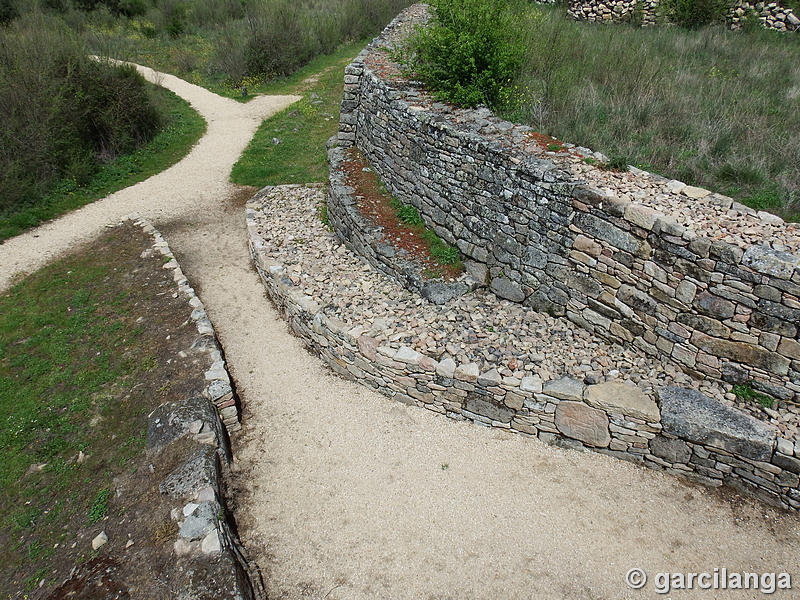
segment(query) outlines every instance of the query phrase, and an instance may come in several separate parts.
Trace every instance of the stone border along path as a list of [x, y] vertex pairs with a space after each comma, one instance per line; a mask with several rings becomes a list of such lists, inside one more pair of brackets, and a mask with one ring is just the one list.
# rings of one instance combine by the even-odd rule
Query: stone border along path
[[[226, 183], [228, 170], [258, 123], [226, 118], [224, 110], [247, 110], [219, 101], [218, 121], [210, 121], [208, 138], [226, 141], [218, 152], [204, 139], [192, 155], [213, 152], [216, 156], [193, 169], [171, 169], [183, 174], [167, 180], [163, 197], [174, 191], [180, 202], [165, 207], [162, 200], [123, 195], [160, 229], [200, 294], [223, 347], [244, 411], [244, 431], [233, 438], [236, 514], [240, 537], [263, 570], [269, 592], [299, 599], [316, 589], [329, 598], [416, 598], [444, 594], [461, 598], [603, 597], [642, 598], [642, 592], [628, 591], [621, 578], [634, 565], [651, 570], [701, 570], [722, 567], [757, 570], [800, 570], [796, 549], [800, 543], [800, 518], [747, 502], [734, 506], [703, 489], [692, 488], [673, 478], [598, 455], [577, 453], [433, 416], [414, 407], [407, 407], [329, 373], [290, 333], [269, 300], [249, 258], [241, 206], [221, 201], [235, 188]], [[0, 287], [5, 288], [16, 271], [31, 271], [79, 241], [87, 241], [118, 217], [102, 217], [115, 209], [108, 198], [0, 245]], [[209, 94], [182, 82], [181, 95]], [[211, 170], [219, 174], [205, 186], [194, 184]], [[717, 598], [742, 598], [740, 594], [722, 592]], [[147, 181], [135, 186], [144, 191], [155, 189]], [[278, 109], [263, 99], [265, 114]]]
[[176, 503], [170, 514], [179, 526], [174, 545], [175, 554], [182, 559], [182, 567], [179, 572], [183, 582], [172, 586], [188, 598], [209, 598], [230, 597], [239, 600], [256, 600], [264, 597], [263, 585], [257, 568], [253, 567], [235, 532], [234, 520], [225, 499], [224, 481], [228, 476], [231, 459], [231, 450], [227, 433], [241, 429], [226, 364], [213, 326], [208, 318], [203, 304], [189, 284], [166, 240], [147, 220], [132, 214], [125, 220], [131, 220], [154, 239], [152, 246], [143, 252], [143, 256], [159, 253], [168, 260], [162, 268], [171, 270], [178, 291], [193, 309], [190, 318], [194, 322], [199, 335], [187, 353], [208, 353], [209, 367], [203, 375], [205, 387], [201, 395], [163, 404], [148, 414], [147, 451], [158, 461], [164, 453], [175, 452], [174, 442], [188, 438], [190, 442], [181, 446], [182, 457], [177, 466], [159, 485], [159, 491]]

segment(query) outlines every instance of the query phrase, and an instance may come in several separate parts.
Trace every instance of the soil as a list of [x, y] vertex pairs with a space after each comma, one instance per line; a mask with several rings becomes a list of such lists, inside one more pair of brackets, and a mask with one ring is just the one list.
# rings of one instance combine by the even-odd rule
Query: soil
[[396, 209], [392, 205], [392, 196], [387, 193], [366, 159], [356, 148], [350, 148], [347, 152], [348, 159], [343, 162], [342, 166], [347, 184], [354, 189], [358, 209], [364, 216], [383, 229], [384, 240], [396, 248], [404, 250], [407, 254], [406, 258], [421, 265], [423, 275], [429, 274], [435, 277], [440, 276], [455, 278], [463, 272], [463, 266], [442, 263], [431, 256], [430, 243], [423, 237], [424, 227], [405, 224], [398, 218]]

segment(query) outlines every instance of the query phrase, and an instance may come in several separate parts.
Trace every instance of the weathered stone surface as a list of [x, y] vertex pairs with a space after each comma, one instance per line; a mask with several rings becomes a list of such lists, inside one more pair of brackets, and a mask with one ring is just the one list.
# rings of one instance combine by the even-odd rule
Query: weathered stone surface
[[479, 375], [479, 368], [477, 364], [473, 363], [468, 363], [466, 364], [462, 364], [455, 368], [454, 375], [455, 379], [467, 382], [476, 382]]
[[498, 277], [491, 280], [490, 288], [497, 296], [516, 302], [521, 302], [525, 299], [525, 295], [520, 285], [504, 277]]
[[580, 441], [590, 446], [603, 448], [608, 446], [611, 440], [608, 427], [609, 421], [606, 413], [601, 410], [590, 407], [581, 402], [569, 401], [563, 401], [556, 406], [555, 417], [555, 424], [560, 433], [566, 436]]
[[619, 289], [617, 296], [619, 300], [634, 310], [649, 314], [654, 314], [656, 310], [657, 304], [655, 300], [647, 294], [630, 285], [622, 285]]
[[696, 330], [690, 338], [691, 342], [706, 352], [715, 356], [763, 369], [771, 373], [782, 376], [787, 374], [790, 363], [789, 359], [776, 353], [771, 352], [759, 346], [742, 342], [738, 342], [710, 337]]
[[180, 527], [179, 534], [181, 537], [190, 541], [202, 539], [209, 532], [216, 529], [216, 525], [218, 520], [215, 508], [209, 503], [201, 503], [186, 519]]
[[772, 459], [772, 463], [780, 467], [793, 473], [800, 473], [800, 459], [776, 453]]
[[676, 319], [677, 322], [693, 329], [696, 329], [713, 336], [723, 338], [730, 336], [730, 329], [718, 320], [709, 317], [687, 313], [680, 313]]
[[173, 471], [159, 486], [160, 493], [176, 497], [193, 497], [200, 489], [210, 486], [218, 488], [220, 484], [217, 466], [217, 458], [216, 449], [210, 446], [202, 446], [196, 450], [188, 460]]
[[585, 391], [584, 398], [585, 402], [591, 406], [602, 409], [608, 412], [618, 413], [656, 423], [660, 418], [660, 413], [655, 402], [634, 385], [620, 382], [606, 382], [600, 384], [588, 386]]
[[570, 377], [563, 377], [559, 379], [546, 382], [543, 387], [543, 392], [548, 395], [560, 399], [565, 400], [582, 401], [584, 392], [586, 386], [582, 382]]
[[800, 268], [800, 257], [786, 252], [779, 251], [765, 245], [759, 246], [752, 246], [744, 253], [741, 263], [760, 273], [764, 273], [782, 279], [789, 279], [796, 269]]
[[657, 436], [649, 442], [650, 451], [655, 455], [673, 464], [679, 463], [684, 464], [688, 463], [692, 453], [688, 445], [683, 440], [667, 438], [663, 436]]
[[514, 411], [504, 406], [499, 405], [475, 394], [471, 394], [467, 396], [464, 407], [468, 411], [486, 417], [492, 420], [505, 423], [509, 423], [514, 414]]
[[[169, 403], [160, 406], [151, 413], [148, 423], [147, 440], [148, 449], [158, 451], [186, 434], [196, 434], [202, 429], [214, 432], [221, 439], [223, 426], [219, 419], [217, 410], [208, 399], [198, 396], [181, 402]], [[200, 427], [195, 427], [198, 422]]]
[[732, 317], [735, 311], [735, 306], [733, 302], [719, 297], [708, 292], [704, 292], [696, 296], [695, 303], [699, 311], [711, 317], [719, 319], [726, 319]]
[[633, 235], [617, 227], [606, 221], [588, 213], [578, 213], [575, 218], [575, 224], [585, 232], [602, 240], [607, 242], [613, 246], [631, 253], [635, 253], [639, 251], [641, 244]]
[[800, 360], [800, 345], [797, 341], [784, 338], [781, 341], [778, 347], [778, 352], [781, 354], [789, 357], [796, 360]]
[[661, 406], [661, 420], [664, 432], [688, 441], [718, 448], [753, 460], [770, 461], [776, 437], [776, 428], [712, 399], [697, 391], [672, 386], [658, 389]]

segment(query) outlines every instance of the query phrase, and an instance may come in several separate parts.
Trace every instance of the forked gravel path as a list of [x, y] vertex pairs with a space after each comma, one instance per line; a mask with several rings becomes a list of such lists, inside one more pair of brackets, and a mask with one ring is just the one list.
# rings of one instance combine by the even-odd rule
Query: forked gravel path
[[[687, 485], [678, 479], [598, 455], [566, 451], [523, 438], [446, 419], [390, 400], [331, 374], [293, 338], [265, 295], [247, 252], [243, 205], [249, 192], [233, 193], [226, 175], [262, 117], [288, 101], [264, 98], [243, 106], [219, 99], [201, 89], [164, 77], [164, 83], [195, 105], [209, 120], [209, 133], [187, 159], [164, 173], [0, 246], [0, 289], [16, 269], [32, 270], [77, 242], [88, 239], [119, 216], [135, 210], [151, 218], [164, 233], [190, 280], [194, 283], [221, 338], [245, 409], [245, 431], [234, 440], [237, 514], [241, 534], [262, 569], [271, 598], [388, 599], [607, 599], [656, 597], [651, 578], [658, 571], [713, 571], [714, 567], [762, 572], [788, 570], [800, 587], [800, 518]], [[630, 591], [623, 578], [631, 567], [643, 567], [652, 576], [644, 591]], [[675, 598], [756, 598], [755, 592], [700, 592], [674, 593]], [[800, 591], [775, 596], [796, 599]]]

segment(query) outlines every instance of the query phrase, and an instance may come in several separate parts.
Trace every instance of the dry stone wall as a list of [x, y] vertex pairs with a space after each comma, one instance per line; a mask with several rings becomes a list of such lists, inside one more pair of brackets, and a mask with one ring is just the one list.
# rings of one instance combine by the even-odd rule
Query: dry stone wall
[[[663, 20], [659, 15], [658, 0], [572, 0], [567, 12], [575, 20], [595, 22], [640, 22], [645, 26], [654, 25]], [[750, 16], [758, 19], [765, 28], [780, 31], [800, 31], [800, 17], [791, 9], [774, 2], [750, 2], [746, 0], [739, 0], [726, 17], [731, 28], [738, 29], [742, 27], [744, 20]]]
[[[338, 145], [358, 146], [392, 194], [417, 208], [428, 226], [475, 264], [485, 267], [486, 283], [500, 297], [568, 319], [601, 337], [671, 359], [695, 377], [746, 383], [786, 401], [800, 401], [800, 257], [764, 243], [743, 248], [712, 236], [701, 236], [650, 206], [623, 200], [575, 179], [565, 167], [518, 149], [531, 129], [497, 119], [487, 109], [459, 110], [432, 101], [413, 82], [405, 81], [391, 65], [385, 49], [426, 16], [418, 5], [404, 12], [346, 68]], [[800, 508], [797, 478], [800, 467], [792, 442], [777, 439], [774, 429], [693, 391], [674, 389], [661, 392], [662, 419], [592, 400], [599, 393], [575, 381], [539, 389], [537, 382], [505, 382], [491, 374], [479, 374], [475, 365], [442, 365], [413, 351], [382, 353], [331, 325], [308, 298], [292, 303], [276, 281], [280, 267], [262, 265], [260, 270], [274, 298], [285, 304], [294, 330], [316, 347], [339, 373], [367, 381], [393, 396], [452, 416], [597, 449], [691, 475], [711, 484], [723, 482], [753, 491], [776, 504]], [[686, 196], [707, 196], [709, 192], [691, 188]], [[731, 199], [717, 198], [730, 209]]]
[[660, 389], [658, 402], [631, 383], [611, 381], [590, 385], [570, 377], [544, 381], [536, 375], [520, 377], [502, 376], [495, 367], [484, 371], [475, 363], [457, 364], [451, 357], [440, 360], [403, 345], [394, 347], [373, 338], [368, 325], [349, 324], [325, 314], [323, 307], [290, 276], [292, 265], [270, 258], [266, 243], [259, 233], [258, 211], [273, 211], [268, 199], [273, 189], [265, 188], [248, 203], [246, 211], [250, 253], [270, 297], [288, 322], [290, 330], [339, 375], [368, 386], [396, 400], [458, 420], [464, 420], [575, 449], [587, 449], [688, 477], [709, 486], [729, 485], [777, 506], [800, 509], [800, 445], [777, 437], [775, 428], [697, 392], [673, 386]]
[[[787, 401], [800, 401], [800, 257], [762, 243], [744, 248], [713, 237], [701, 237], [671, 217], [643, 204], [629, 202], [587, 185], [553, 162], [514, 148], [531, 129], [494, 119], [488, 109], [454, 111], [445, 105], [430, 102], [419, 89], [380, 74], [365, 63], [386, 43], [379, 38], [346, 69], [339, 146], [357, 145], [392, 194], [416, 207], [428, 226], [474, 262], [485, 266], [488, 284], [498, 296], [567, 318], [606, 340], [633, 345], [650, 354], [669, 357], [692, 375], [735, 383], [752, 382], [757, 389]], [[400, 17], [393, 27], [408, 27], [408, 17]]]

